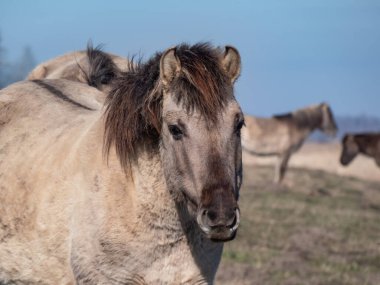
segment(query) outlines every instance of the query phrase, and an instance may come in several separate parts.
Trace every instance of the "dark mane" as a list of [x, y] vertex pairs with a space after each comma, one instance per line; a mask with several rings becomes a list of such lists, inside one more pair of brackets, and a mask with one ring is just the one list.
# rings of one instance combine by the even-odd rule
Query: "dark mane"
[[282, 121], [286, 121], [290, 122], [298, 127], [303, 128], [315, 127], [320, 126], [322, 122], [322, 118], [321, 105], [314, 105], [316, 106], [311, 106], [296, 110], [292, 112], [282, 114], [274, 115], [273, 118]]
[[376, 138], [380, 137], [380, 132], [364, 132], [366, 133], [361, 133], [351, 134], [353, 135], [360, 138], [366, 138], [371, 137]]
[[293, 117], [292, 113], [284, 113], [282, 114], [277, 114], [273, 115], [273, 118], [280, 120], [287, 120], [292, 118]]
[[[123, 167], [127, 166], [129, 161], [135, 158], [140, 147], [158, 147], [161, 128], [161, 116], [163, 92], [163, 87], [160, 81], [160, 61], [162, 53], [157, 53], [145, 63], [141, 63], [141, 59], [135, 66], [132, 61], [130, 69], [115, 80], [114, 88], [107, 97], [106, 106], [106, 112], [104, 146], [105, 153], [108, 154], [112, 145], [115, 145], [116, 151]], [[227, 91], [232, 86], [220, 64], [222, 50], [212, 47], [206, 43], [201, 43], [191, 46], [183, 44], [176, 47], [176, 55], [181, 63], [181, 73], [174, 79], [169, 88], [175, 94], [177, 103], [182, 103], [185, 109], [189, 112], [196, 110], [211, 124], [216, 121], [217, 115], [225, 105], [231, 93]]]
[[111, 56], [101, 50], [102, 47], [100, 46], [93, 48], [92, 43], [88, 43], [86, 52], [89, 63], [89, 68], [87, 72], [85, 72], [86, 78], [88, 85], [92, 86], [99, 89], [102, 84], [109, 84], [113, 80], [120, 75], [121, 72], [112, 59]]
[[347, 133], [343, 136], [342, 141], [342, 143], [346, 143], [346, 142], [350, 137], [354, 138], [355, 141], [364, 141], [375, 140], [379, 140], [380, 138], [380, 132], [365, 132], [363, 133]]

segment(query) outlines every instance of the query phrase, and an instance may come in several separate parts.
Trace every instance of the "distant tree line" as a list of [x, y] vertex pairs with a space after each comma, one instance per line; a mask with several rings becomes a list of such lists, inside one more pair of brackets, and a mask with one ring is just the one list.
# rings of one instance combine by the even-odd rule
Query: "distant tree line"
[[0, 33], [0, 89], [12, 83], [17, 81], [24, 80], [28, 74], [36, 65], [36, 61], [30, 46], [25, 46], [19, 59], [14, 62], [9, 62], [6, 57], [6, 50], [3, 45], [2, 39]]

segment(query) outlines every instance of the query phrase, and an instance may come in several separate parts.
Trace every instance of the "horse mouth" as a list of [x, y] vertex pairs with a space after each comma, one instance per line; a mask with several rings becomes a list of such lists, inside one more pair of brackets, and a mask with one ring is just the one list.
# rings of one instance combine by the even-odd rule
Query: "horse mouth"
[[211, 241], [216, 242], [227, 242], [233, 240], [236, 236], [237, 230], [231, 231], [231, 229], [218, 229], [216, 230], [207, 236]]
[[232, 223], [233, 224], [227, 225], [209, 226], [204, 223], [201, 218], [201, 215], [197, 215], [197, 221], [200, 228], [203, 233], [206, 237], [212, 241], [217, 242], [225, 242], [233, 240], [236, 236], [237, 230], [239, 226], [240, 222], [240, 213], [239, 209], [236, 209], [236, 213], [235, 218]]
[[212, 241], [217, 242], [225, 242], [233, 240], [236, 236], [237, 230], [239, 226], [240, 222], [240, 212], [239, 208], [235, 208], [235, 215], [234, 219], [231, 223], [227, 225], [223, 225], [211, 226], [204, 222], [202, 218], [201, 212], [198, 204], [195, 199], [194, 199], [184, 191], [181, 191], [185, 198], [188, 210], [194, 213], [199, 212], [196, 215], [196, 220], [199, 227], [201, 231], [206, 237]]

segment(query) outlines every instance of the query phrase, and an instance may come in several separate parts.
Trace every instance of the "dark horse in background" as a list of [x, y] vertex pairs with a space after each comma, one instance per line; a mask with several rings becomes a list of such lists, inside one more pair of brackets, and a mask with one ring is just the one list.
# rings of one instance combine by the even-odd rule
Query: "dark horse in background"
[[375, 159], [376, 164], [380, 167], [380, 133], [361, 133], [357, 134], [347, 134], [343, 137], [342, 142], [342, 151], [340, 159], [341, 164], [345, 166], [351, 163], [352, 160], [360, 153], [366, 155]]

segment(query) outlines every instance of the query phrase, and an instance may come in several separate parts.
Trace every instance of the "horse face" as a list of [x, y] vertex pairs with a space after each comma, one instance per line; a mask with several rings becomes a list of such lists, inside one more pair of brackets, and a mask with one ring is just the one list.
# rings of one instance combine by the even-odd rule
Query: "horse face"
[[239, 212], [237, 203], [242, 173], [240, 133], [240, 129], [243, 124], [243, 116], [236, 101], [230, 101], [216, 123], [210, 126], [206, 119], [196, 112], [190, 114], [178, 105], [169, 97], [163, 101], [163, 119], [161, 153], [166, 179], [171, 191], [183, 194], [187, 201], [190, 209], [196, 215], [199, 226], [210, 238], [217, 240], [225, 240], [233, 238], [239, 222]]
[[351, 135], [347, 135], [343, 138], [342, 143], [342, 151], [340, 159], [340, 163], [345, 166], [349, 164], [355, 157], [358, 154], [359, 150], [357, 143], [355, 141], [353, 136]]
[[334, 137], [336, 134], [338, 128], [336, 123], [331, 109], [328, 104], [324, 103], [321, 105], [322, 109], [322, 126], [321, 130], [328, 135], [332, 137]]
[[[160, 151], [167, 185], [171, 192], [186, 201], [189, 212], [197, 222], [200, 228], [212, 241], [226, 241], [234, 238], [240, 221], [238, 204], [237, 204], [242, 177], [241, 143], [240, 130], [244, 123], [242, 111], [231, 93], [223, 108], [216, 110], [215, 120], [211, 123], [206, 116], [196, 109], [190, 109], [176, 99], [181, 94], [174, 94], [173, 90], [167, 88], [164, 92]], [[227, 91], [232, 93], [232, 85]]]

